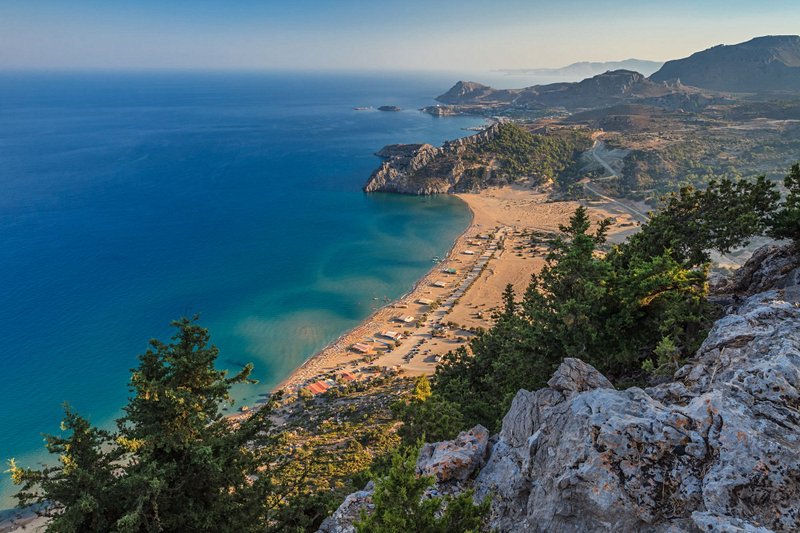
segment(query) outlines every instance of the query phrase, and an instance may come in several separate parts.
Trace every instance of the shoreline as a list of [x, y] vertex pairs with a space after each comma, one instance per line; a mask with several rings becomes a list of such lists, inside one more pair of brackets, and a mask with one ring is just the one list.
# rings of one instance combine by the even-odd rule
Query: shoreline
[[[319, 380], [350, 374], [347, 379], [366, 379], [385, 372], [414, 376], [434, 373], [441, 356], [469, 342], [479, 329], [488, 329], [494, 324], [493, 313], [501, 307], [503, 289], [510, 283], [518, 296], [524, 293], [533, 274], [538, 273], [545, 264], [546, 246], [530, 244], [533, 233], [555, 233], [581, 203], [589, 207], [593, 221], [612, 216], [618, 221], [609, 234], [620, 239], [635, 228], [629, 212], [607, 201], [553, 201], [548, 191], [520, 186], [506, 186], [469, 193], [453, 194], [470, 209], [470, 223], [455, 240], [446, 255], [430, 269], [404, 294], [382, 306], [308, 358], [269, 392], [299, 392], [301, 388]], [[400, 342], [388, 341], [384, 331], [402, 334]], [[352, 347], [357, 344], [370, 351], [358, 354]], [[398, 320], [400, 315], [411, 319], [404, 322]]]
[[391, 301], [378, 308], [352, 328], [346, 331], [308, 358], [294, 370], [291, 374], [270, 390], [271, 394], [299, 384], [297, 380], [302, 379], [304, 371], [309, 370], [316, 363], [322, 363], [327, 358], [339, 351], [341, 345], [345, 344], [361, 330], [373, 323], [377, 317], [391, 309], [397, 309], [395, 306], [400, 302], [411, 297], [419, 290], [432, 278], [445, 262], [451, 260], [457, 249], [466, 239], [467, 234], [476, 228], [476, 212], [470, 204], [458, 195], [453, 195], [466, 206], [470, 213], [470, 220], [468, 225], [457, 237], [444, 257], [415, 282], [409, 290]]

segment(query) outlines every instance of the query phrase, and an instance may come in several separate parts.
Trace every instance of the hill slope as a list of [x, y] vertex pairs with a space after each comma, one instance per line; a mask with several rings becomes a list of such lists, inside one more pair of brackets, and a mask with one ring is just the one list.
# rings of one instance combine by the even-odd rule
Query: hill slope
[[570, 110], [609, 106], [629, 102], [634, 102], [670, 108], [682, 107], [687, 108], [697, 107], [699, 99], [704, 103], [711, 99], [700, 90], [680, 84], [664, 82], [658, 83], [647, 79], [640, 73], [628, 70], [615, 70], [572, 83], [567, 82], [533, 86], [521, 89], [500, 90], [474, 82], [460, 81], [445, 93], [437, 97], [438, 102], [451, 105], [513, 106], [528, 108], [543, 108], [562, 107]]
[[733, 45], [721, 45], [693, 54], [687, 58], [670, 61], [649, 78], [655, 82], [664, 82], [679, 79], [682, 83], [703, 88], [723, 91], [746, 92], [800, 90], [800, 35], [758, 37], [746, 42]]

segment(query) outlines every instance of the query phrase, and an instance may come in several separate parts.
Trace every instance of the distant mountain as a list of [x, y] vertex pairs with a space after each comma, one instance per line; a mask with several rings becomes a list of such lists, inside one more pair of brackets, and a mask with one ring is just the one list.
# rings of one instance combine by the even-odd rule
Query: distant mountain
[[629, 70], [638, 72], [648, 76], [655, 72], [663, 66], [663, 62], [636, 59], [632, 58], [620, 61], [596, 62], [577, 62], [561, 68], [506, 69], [501, 71], [511, 75], [519, 75], [549, 77], [563, 81], [577, 81], [609, 71], [620, 70]]
[[669, 61], [649, 78], [653, 81], [660, 82], [680, 79], [681, 83], [719, 91], [746, 92], [800, 90], [800, 36], [795, 35], [758, 37], [744, 43], [732, 45], [720, 45], [693, 54], [687, 58]]
[[591, 77], [578, 82], [565, 82], [533, 86], [521, 89], [511, 89], [499, 90], [474, 82], [460, 81], [445, 93], [436, 98], [439, 102], [453, 106], [467, 106], [498, 107], [509, 106], [529, 108], [563, 108], [572, 110], [614, 105], [633, 102], [670, 108], [679, 108], [690, 109], [708, 102], [712, 97], [704, 96], [700, 90], [675, 83], [657, 83], [649, 80], [640, 73], [628, 70], [615, 70]]

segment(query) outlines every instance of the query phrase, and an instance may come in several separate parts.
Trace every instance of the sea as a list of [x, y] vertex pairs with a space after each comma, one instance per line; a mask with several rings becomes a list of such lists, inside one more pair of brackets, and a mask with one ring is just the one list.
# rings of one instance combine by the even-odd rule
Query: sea
[[[477, 117], [434, 117], [417, 110], [456, 82], [452, 75], [429, 73], [176, 72], [105, 72], [0, 72], [0, 376], [0, 460], [34, 466], [45, 459], [42, 434], [58, 432], [65, 402], [97, 425], [110, 426], [129, 396], [129, 372], [152, 338], [169, 339], [171, 320], [197, 314], [221, 352], [217, 366], [235, 371], [251, 361], [259, 384], [235, 389], [236, 406], [257, 401], [301, 363], [384, 304], [410, 290], [469, 224], [470, 212], [458, 198], [365, 194], [360, 189], [381, 161], [373, 154], [387, 143], [437, 143], [467, 135], [485, 122]], [[10, 507], [13, 488], [6, 473], [0, 482], [0, 507]], [[400, 106], [400, 112], [378, 112], [380, 105]]]

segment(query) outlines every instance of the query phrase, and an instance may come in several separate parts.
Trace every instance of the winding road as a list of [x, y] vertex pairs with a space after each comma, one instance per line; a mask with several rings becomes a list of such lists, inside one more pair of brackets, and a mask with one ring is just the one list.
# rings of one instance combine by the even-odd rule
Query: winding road
[[[649, 221], [649, 216], [645, 213], [626, 203], [608, 196], [593, 187], [593, 186], [588, 178], [582, 181], [584, 188], [593, 194], [608, 202], [615, 204], [632, 215], [638, 221], [644, 223]], [[595, 139], [593, 144], [589, 151], [591, 155], [606, 171], [612, 177], [619, 177], [611, 166], [597, 154], [597, 149], [603, 142]]]

